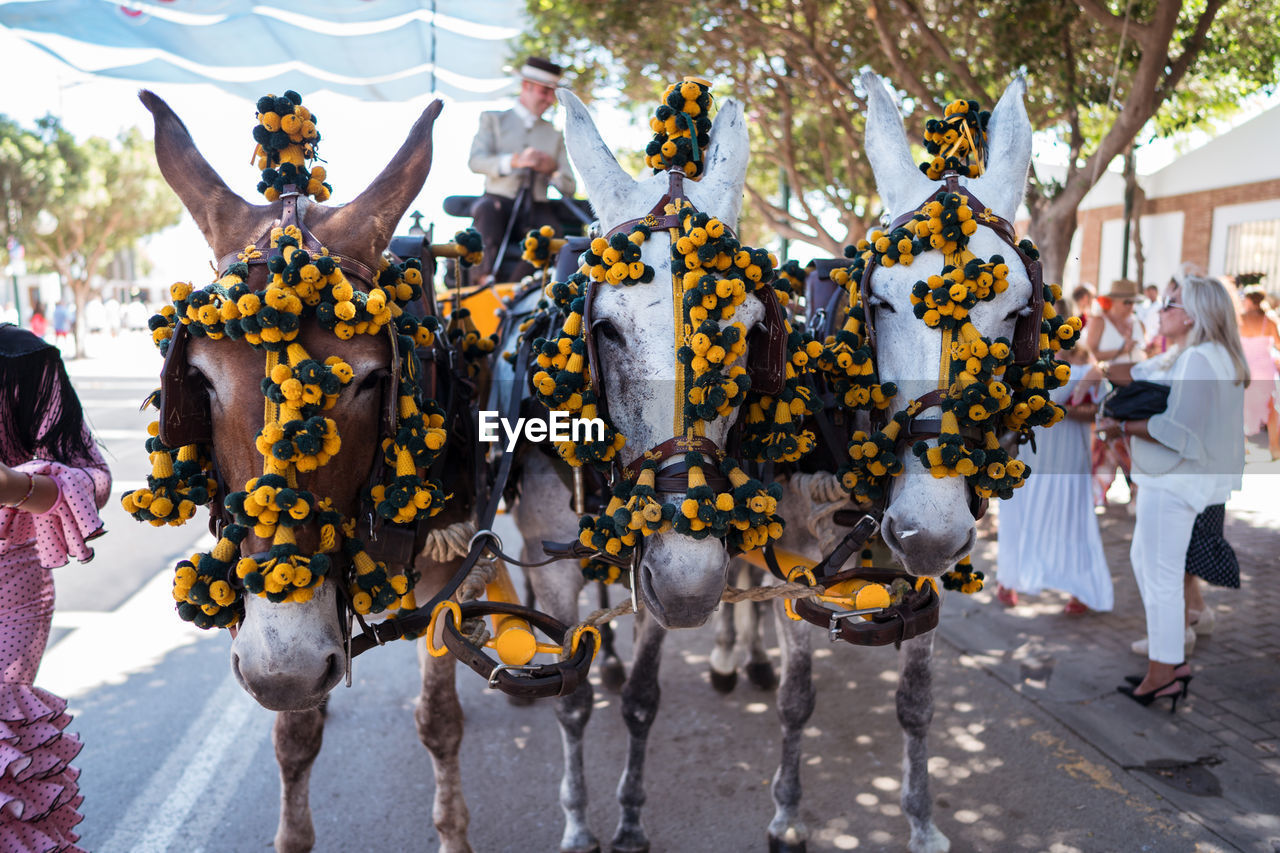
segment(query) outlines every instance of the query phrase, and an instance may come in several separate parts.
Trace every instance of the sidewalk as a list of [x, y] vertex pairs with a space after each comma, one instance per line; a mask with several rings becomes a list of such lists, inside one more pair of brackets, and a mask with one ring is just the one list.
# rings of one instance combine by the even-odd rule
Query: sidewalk
[[1280, 592], [1275, 575], [1280, 562], [1280, 465], [1250, 446], [1244, 485], [1229, 504], [1224, 534], [1237, 553], [1241, 569], [1241, 590], [1205, 587], [1206, 603], [1216, 610], [1216, 633], [1200, 638], [1190, 658], [1195, 678], [1187, 701], [1180, 703], [1176, 716], [1134, 704], [1114, 691], [1125, 674], [1141, 672], [1145, 662], [1128, 649], [1133, 640], [1145, 635], [1143, 609], [1127, 556], [1134, 521], [1123, 505], [1114, 505], [1098, 519], [1116, 591], [1114, 612], [1071, 617], [1060, 612], [1067, 596], [1054, 593], [1022, 598], [1018, 606], [1006, 609], [994, 601], [995, 541], [984, 543], [973, 564], [988, 573], [988, 589], [972, 597], [948, 595], [939, 636], [1115, 763], [1132, 780], [1146, 786], [1233, 848], [1253, 851], [1280, 852], [1280, 615]]

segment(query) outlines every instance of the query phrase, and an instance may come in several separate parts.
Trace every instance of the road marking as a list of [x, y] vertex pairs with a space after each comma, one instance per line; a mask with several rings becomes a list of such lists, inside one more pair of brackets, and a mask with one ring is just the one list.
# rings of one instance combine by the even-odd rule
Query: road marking
[[[71, 701], [103, 685], [124, 683], [130, 675], [152, 668], [173, 650], [193, 643], [209, 634], [178, 618], [172, 596], [172, 569], [166, 566], [117, 609], [109, 613], [55, 612], [54, 625], [76, 629], [46, 651], [38, 673], [37, 684]], [[215, 543], [207, 532], [194, 543], [193, 550], [205, 550]]]
[[[269, 731], [272, 714], [254, 703], [229, 672], [203, 707], [189, 731], [208, 733], [194, 752], [186, 742], [171, 751], [139, 795], [135, 797], [102, 850], [108, 853], [160, 853], [172, 847], [180, 834], [208, 838], [210, 826], [198, 827], [218, 817], [250, 762], [241, 759], [256, 752]], [[113, 612], [55, 611], [54, 626], [73, 630], [44, 654], [37, 684], [71, 700], [103, 685], [122, 683], [132, 674], [152, 668], [173, 650], [211, 635], [179, 619], [173, 609], [171, 568], [164, 568]], [[192, 544], [197, 551], [213, 546], [213, 537], [205, 534]], [[190, 816], [197, 803], [209, 806], [211, 810]]]
[[[100, 849], [100, 853], [163, 853], [169, 849], [197, 801], [205, 802], [204, 797], [219, 768], [234, 745], [243, 765], [250, 763], [244, 759], [253, 752], [269, 727], [261, 716], [269, 713], [255, 704], [232, 676], [228, 675], [207, 703], [190, 731], [208, 731], [201, 744], [193, 751], [187, 743], [172, 751], [142, 792], [133, 801], [109, 840]], [[258, 735], [242, 731], [251, 722], [257, 725]], [[235, 785], [221, 785], [225, 796], [229, 796]]]

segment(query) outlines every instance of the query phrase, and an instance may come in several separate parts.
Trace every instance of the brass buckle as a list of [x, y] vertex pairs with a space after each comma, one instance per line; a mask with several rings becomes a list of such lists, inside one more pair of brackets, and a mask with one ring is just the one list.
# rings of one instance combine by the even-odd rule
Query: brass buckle
[[640, 221], [645, 225], [649, 227], [654, 227], [659, 223], [656, 215], [652, 213], [649, 213]]

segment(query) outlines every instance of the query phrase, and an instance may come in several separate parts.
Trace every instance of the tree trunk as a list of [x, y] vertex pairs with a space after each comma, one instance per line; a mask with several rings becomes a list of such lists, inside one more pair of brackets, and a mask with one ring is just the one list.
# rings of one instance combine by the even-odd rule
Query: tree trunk
[[[1061, 283], [1072, 240], [1077, 226], [1076, 206], [1060, 203], [1061, 196], [1054, 200], [1028, 195], [1027, 202], [1032, 218], [1032, 234], [1040, 253], [1043, 278], [1045, 283]], [[1086, 279], [1085, 270], [1080, 270], [1081, 280]]]

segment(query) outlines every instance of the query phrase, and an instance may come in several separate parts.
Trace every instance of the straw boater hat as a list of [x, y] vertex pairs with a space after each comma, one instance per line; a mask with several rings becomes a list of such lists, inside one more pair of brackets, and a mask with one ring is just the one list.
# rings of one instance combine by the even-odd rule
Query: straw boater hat
[[530, 57], [519, 70], [518, 75], [525, 80], [548, 87], [554, 88], [559, 85], [563, 71], [562, 67], [546, 59], [539, 57]]
[[1141, 289], [1137, 282], [1126, 279], [1119, 279], [1112, 282], [1108, 291], [1101, 295], [1110, 299], [1128, 302], [1138, 302], [1143, 299]]

